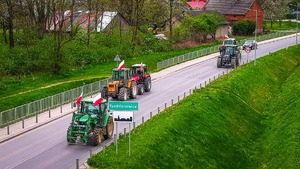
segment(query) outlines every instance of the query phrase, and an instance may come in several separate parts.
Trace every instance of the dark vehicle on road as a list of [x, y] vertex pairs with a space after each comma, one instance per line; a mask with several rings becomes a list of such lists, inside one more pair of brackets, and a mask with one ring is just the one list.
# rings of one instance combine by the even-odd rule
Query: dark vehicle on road
[[243, 49], [244, 51], [246, 47], [248, 47], [252, 50], [257, 49], [257, 42], [254, 40], [249, 40], [245, 41], [245, 43], [243, 45]]

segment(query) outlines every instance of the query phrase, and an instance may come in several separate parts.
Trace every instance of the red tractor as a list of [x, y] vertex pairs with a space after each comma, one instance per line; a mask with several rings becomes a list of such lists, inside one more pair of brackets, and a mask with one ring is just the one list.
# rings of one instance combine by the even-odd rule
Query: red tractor
[[135, 64], [131, 66], [132, 74], [132, 78], [135, 82], [136, 81], [138, 89], [138, 94], [141, 95], [145, 92], [149, 92], [151, 89], [151, 78], [150, 74], [147, 73], [147, 65], [145, 64]]

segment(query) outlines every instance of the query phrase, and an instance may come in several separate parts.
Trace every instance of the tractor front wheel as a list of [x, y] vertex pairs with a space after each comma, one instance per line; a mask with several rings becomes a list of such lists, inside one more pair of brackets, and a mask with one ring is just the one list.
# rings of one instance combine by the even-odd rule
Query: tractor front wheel
[[110, 116], [107, 122], [107, 124], [105, 128], [106, 130], [106, 135], [104, 135], [104, 138], [107, 139], [111, 138], [113, 134], [114, 128], [113, 117]]
[[67, 130], [67, 140], [68, 144], [71, 144], [75, 142], [73, 141], [71, 141], [73, 140], [69, 138], [69, 134], [71, 130], [72, 126], [70, 125]]
[[102, 128], [95, 128], [93, 132], [92, 138], [92, 142], [93, 146], [96, 146], [102, 143], [103, 139], [103, 135]]
[[218, 68], [222, 67], [221, 63], [222, 59], [220, 58], [218, 58], [217, 61], [217, 68]]
[[118, 99], [122, 101], [126, 101], [127, 99], [127, 89], [124, 87], [122, 87], [119, 92], [119, 94]]

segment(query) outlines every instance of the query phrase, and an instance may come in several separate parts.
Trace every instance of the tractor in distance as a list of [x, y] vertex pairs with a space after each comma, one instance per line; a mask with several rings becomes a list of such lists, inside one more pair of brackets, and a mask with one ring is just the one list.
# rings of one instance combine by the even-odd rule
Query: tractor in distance
[[225, 66], [230, 66], [234, 69], [238, 66], [240, 65], [241, 55], [241, 53], [240, 48], [239, 48], [235, 39], [226, 39], [220, 47], [219, 49], [220, 55], [217, 60], [217, 67], [219, 68]]
[[142, 64], [135, 64], [131, 66], [132, 74], [132, 79], [133, 79], [137, 82], [138, 94], [141, 95], [145, 92], [149, 92], [151, 89], [151, 78], [150, 74], [147, 73], [147, 66], [148, 65], [140, 63]]
[[103, 99], [101, 104], [94, 106], [92, 98], [84, 99], [78, 104], [78, 111], [73, 113], [72, 121], [67, 131], [67, 140], [68, 144], [77, 144], [86, 145], [88, 142], [95, 146], [101, 144], [104, 139], [108, 139], [112, 137], [114, 129], [114, 126], [112, 114], [108, 111], [107, 106], [107, 100]]
[[132, 72], [130, 68], [124, 68], [120, 69], [116, 68], [112, 70], [112, 78], [110, 82], [109, 81], [108, 86], [103, 87], [101, 90], [101, 94], [103, 98], [107, 100], [109, 98], [107, 97], [112, 97], [113, 99], [117, 99], [121, 101], [125, 101], [129, 98], [131, 99], [135, 99], [137, 94], [137, 84], [135, 80], [133, 79], [132, 78]]

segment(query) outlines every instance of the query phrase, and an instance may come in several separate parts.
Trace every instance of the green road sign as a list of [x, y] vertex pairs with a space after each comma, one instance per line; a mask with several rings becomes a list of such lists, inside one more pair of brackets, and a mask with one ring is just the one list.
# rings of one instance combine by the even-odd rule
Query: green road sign
[[111, 110], [127, 111], [137, 111], [138, 109], [138, 102], [131, 102], [115, 101], [109, 101], [108, 104], [108, 109]]

